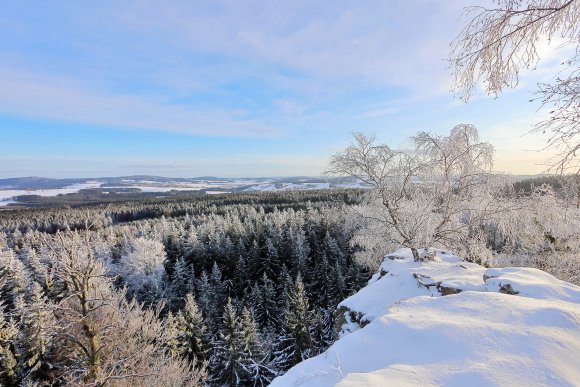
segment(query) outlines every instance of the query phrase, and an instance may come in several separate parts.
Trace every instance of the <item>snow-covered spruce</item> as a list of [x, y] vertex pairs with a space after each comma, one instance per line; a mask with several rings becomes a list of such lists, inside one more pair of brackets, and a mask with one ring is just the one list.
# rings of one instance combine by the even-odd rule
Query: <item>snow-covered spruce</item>
[[367, 286], [341, 303], [339, 309], [343, 314], [341, 338], [324, 353], [300, 363], [272, 382], [272, 386], [282, 386], [443, 385], [451, 386], [530, 385], [575, 385], [580, 379], [580, 287], [559, 280], [543, 271], [527, 268], [486, 269], [441, 250], [433, 250], [433, 260], [420, 262], [414, 261], [410, 249], [402, 249], [387, 256]]

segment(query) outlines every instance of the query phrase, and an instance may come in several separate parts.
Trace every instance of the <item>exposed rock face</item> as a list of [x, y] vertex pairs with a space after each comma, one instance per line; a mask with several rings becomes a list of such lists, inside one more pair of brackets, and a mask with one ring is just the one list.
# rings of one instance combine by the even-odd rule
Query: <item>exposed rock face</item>
[[360, 312], [353, 311], [343, 306], [339, 306], [336, 312], [337, 317], [334, 329], [339, 332], [351, 333], [371, 323], [363, 317], [364, 315]]
[[463, 290], [447, 286], [440, 286], [439, 289], [441, 293], [442, 296], [444, 296], [461, 293], [462, 291]]
[[340, 324], [336, 327], [342, 336], [358, 329], [367, 324], [390, 307], [404, 299], [419, 295], [442, 296], [457, 294], [465, 290], [471, 290], [482, 287], [484, 283], [482, 279], [486, 269], [479, 265], [462, 261], [459, 257], [442, 250], [432, 249], [428, 252], [420, 251], [421, 256], [428, 256], [429, 260], [415, 261], [409, 255], [408, 249], [402, 249], [386, 256], [379, 270], [371, 279], [368, 286], [342, 302], [337, 311]]
[[519, 294], [519, 292], [514, 290], [511, 284], [507, 283], [509, 284], [500, 285], [500, 287], [499, 292], [504, 294], [515, 295]]

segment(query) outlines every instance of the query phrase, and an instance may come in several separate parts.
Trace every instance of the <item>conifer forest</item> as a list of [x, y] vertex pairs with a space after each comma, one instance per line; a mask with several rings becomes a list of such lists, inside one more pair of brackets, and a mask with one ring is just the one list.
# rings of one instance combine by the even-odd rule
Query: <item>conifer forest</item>
[[322, 352], [336, 340], [336, 304], [365, 285], [371, 272], [355, 263], [351, 241], [355, 227], [346, 220], [343, 209], [359, 201], [360, 190], [322, 190], [272, 193], [249, 193], [209, 196], [187, 199], [162, 199], [73, 208], [0, 211], [0, 362], [0, 385], [119, 385], [265, 385], [297, 363]]
[[0, 0], [0, 387], [93, 387], [580, 386], [580, 0], [194, 1], [36, 1]]

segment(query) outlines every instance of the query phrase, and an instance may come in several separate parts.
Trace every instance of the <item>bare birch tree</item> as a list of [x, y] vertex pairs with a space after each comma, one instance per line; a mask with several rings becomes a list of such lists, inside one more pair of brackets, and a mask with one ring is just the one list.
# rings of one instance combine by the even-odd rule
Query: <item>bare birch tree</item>
[[355, 141], [343, 151], [332, 156], [328, 170], [330, 174], [353, 176], [372, 187], [363, 205], [357, 208], [358, 217], [371, 224], [365, 231], [364, 239], [368, 242], [369, 233], [382, 240], [383, 248], [410, 247], [415, 259], [420, 259], [419, 248], [439, 245], [454, 248], [458, 253], [478, 238], [472, 232], [481, 218], [499, 210], [494, 194], [501, 184], [491, 172], [494, 151], [491, 144], [480, 142], [476, 128], [471, 125], [456, 125], [448, 136], [437, 136], [423, 131], [412, 138], [414, 149], [406, 151], [392, 149], [387, 145], [375, 143], [375, 138], [358, 133], [354, 135]]
[[580, 70], [579, 66], [580, 42], [580, 0], [495, 0], [496, 7], [488, 8], [477, 6], [466, 8], [465, 15], [470, 19], [452, 45], [451, 56], [449, 61], [453, 76], [452, 90], [464, 101], [468, 101], [474, 94], [477, 84], [481, 82], [488, 94], [497, 96], [503, 89], [516, 87], [519, 83], [521, 72], [525, 70], [534, 69], [541, 59], [539, 45], [544, 42], [562, 41], [559, 49], [569, 55], [552, 83], [540, 83], [534, 99], [540, 102], [540, 107], [548, 109], [550, 117], [537, 123], [532, 131], [551, 133], [546, 149], [554, 150], [556, 154], [550, 161], [553, 170], [562, 173], [580, 173]]
[[409, 222], [410, 218], [405, 215], [405, 199], [418, 196], [417, 187], [413, 182], [413, 178], [421, 168], [417, 158], [405, 152], [391, 148], [384, 144], [375, 144], [375, 138], [366, 136], [361, 133], [356, 133], [352, 144], [343, 151], [332, 156], [327, 173], [331, 174], [352, 176], [373, 188], [372, 196], [367, 197], [369, 201], [380, 201], [379, 211], [368, 214], [359, 213], [364, 218], [377, 221], [383, 224], [386, 230], [394, 231], [393, 238], [401, 244], [412, 249], [415, 259], [419, 258], [417, 250], [416, 231], [418, 225]]

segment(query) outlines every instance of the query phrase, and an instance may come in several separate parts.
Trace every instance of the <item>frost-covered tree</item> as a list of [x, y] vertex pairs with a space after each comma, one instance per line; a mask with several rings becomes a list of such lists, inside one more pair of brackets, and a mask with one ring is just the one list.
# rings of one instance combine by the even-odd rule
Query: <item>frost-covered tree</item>
[[223, 274], [217, 263], [215, 260], [210, 274], [209, 281], [211, 288], [212, 306], [215, 310], [220, 311], [222, 310], [224, 305], [225, 305], [227, 293], [227, 289], [223, 279]]
[[185, 305], [183, 309], [177, 312], [175, 316], [171, 315], [167, 322], [169, 334], [168, 346], [171, 352], [177, 355], [186, 357], [190, 360], [196, 359], [203, 360], [207, 358], [210, 348], [209, 337], [209, 333], [205, 325], [201, 311], [198, 307], [193, 295], [190, 293], [185, 296]]
[[304, 275], [306, 270], [306, 265], [310, 252], [310, 248], [307, 244], [303, 229], [298, 232], [299, 233], [294, 234], [295, 237], [292, 242], [291, 254], [292, 262], [292, 267], [295, 271], [291, 274], [297, 275], [299, 274]]
[[[477, 130], [471, 125], [456, 125], [447, 136], [437, 136], [423, 131], [410, 139], [415, 147], [411, 150], [395, 150], [384, 144], [376, 144], [375, 138], [366, 136], [360, 133], [356, 134], [354, 143], [331, 158], [328, 173], [351, 176], [361, 180], [372, 188], [367, 194], [364, 204], [357, 207], [355, 212], [366, 227], [352, 242], [367, 248], [362, 252], [372, 250], [372, 242], [379, 242], [383, 252], [403, 246], [410, 248], [416, 260], [420, 259], [418, 249], [422, 247], [441, 245], [456, 249], [465, 247], [474, 223], [485, 217], [489, 211], [500, 211], [490, 205], [498, 203], [494, 195], [502, 185], [491, 173], [493, 161], [493, 148], [490, 144], [480, 141]], [[382, 255], [363, 258], [365, 263], [375, 267]]]
[[59, 381], [64, 384], [121, 385], [150, 385], [199, 384], [204, 374], [203, 370], [194, 369], [191, 363], [167, 355], [159, 341], [164, 339], [164, 328], [156, 310], [145, 310], [136, 301], [128, 302], [124, 294], [115, 291], [103, 263], [94, 257], [89, 233], [82, 235], [76, 232], [65, 234], [59, 233], [55, 242], [50, 246], [58, 261], [57, 274], [66, 285], [66, 292], [53, 309], [55, 320], [51, 333], [59, 350], [55, 353], [54, 362]]
[[241, 378], [244, 385], [263, 386], [267, 386], [271, 381], [275, 373], [268, 362], [269, 354], [264, 348], [257, 325], [248, 309], [244, 307], [241, 314], [239, 321], [241, 348], [240, 362], [243, 372]]
[[240, 317], [236, 312], [231, 300], [229, 298], [223, 314], [223, 328], [219, 331], [214, 344], [214, 349], [210, 364], [212, 368], [212, 382], [218, 385], [233, 386], [244, 386], [248, 385], [259, 386], [265, 386], [270, 382], [275, 373], [269, 366], [267, 362], [269, 355], [264, 349], [256, 324], [248, 309], [244, 307]]
[[119, 268], [119, 273], [124, 280], [130, 296], [135, 296], [140, 301], [150, 302], [156, 299], [162, 291], [161, 286], [163, 284], [162, 280], [165, 273], [165, 269], [164, 264], [166, 257], [164, 246], [161, 242], [144, 238], [137, 238], [130, 241], [127, 249], [127, 253], [121, 257]]
[[279, 369], [286, 370], [298, 363], [314, 355], [316, 348], [316, 344], [314, 339], [315, 321], [315, 316], [311, 308], [305, 292], [304, 285], [301, 278], [297, 277], [293, 287], [289, 293], [287, 305], [284, 315], [283, 329], [279, 340], [274, 362]]
[[449, 61], [454, 78], [452, 89], [466, 102], [474, 95], [477, 85], [482, 83], [487, 93], [497, 96], [503, 89], [517, 87], [523, 70], [534, 70], [544, 54], [539, 48], [544, 43], [552, 43], [564, 56], [561, 68], [553, 73], [553, 78], [550, 83], [540, 83], [535, 99], [540, 101], [542, 107], [549, 107], [549, 117], [535, 125], [535, 131], [542, 133], [549, 132], [551, 137], [546, 148], [556, 151], [556, 156], [551, 160], [555, 171], [576, 174], [580, 173], [580, 70], [579, 64], [580, 44], [580, 1], [574, 0], [494, 0], [495, 6], [488, 7], [474, 6], [466, 9], [467, 23], [452, 45], [451, 57]]
[[230, 299], [229, 298], [224, 310], [222, 327], [218, 333], [217, 337], [214, 343], [213, 352], [210, 362], [210, 366], [212, 370], [212, 382], [225, 386], [239, 386], [244, 382], [243, 377], [245, 372], [240, 361], [242, 357], [242, 339], [237, 315]]
[[23, 305], [23, 299], [27, 281], [27, 277], [24, 265], [11, 250], [4, 251], [0, 250], [0, 301], [3, 301], [6, 306], [9, 310], [13, 310]]
[[273, 282], [264, 272], [261, 279], [260, 294], [260, 309], [257, 310], [257, 319], [262, 327], [268, 327], [272, 328], [276, 327], [279, 321], [279, 309], [277, 303], [277, 299], [275, 287]]
[[18, 334], [18, 330], [16, 324], [10, 319], [8, 319], [5, 310], [7, 310], [0, 299], [0, 380], [0, 384], [8, 386], [17, 384], [17, 364], [16, 357], [14, 353], [14, 343]]
[[217, 316], [219, 316], [219, 312], [213, 303], [214, 301], [213, 288], [209, 282], [209, 278], [206, 272], [202, 271], [201, 275], [197, 280], [195, 285], [196, 285], [197, 302], [208, 325], [212, 331], [218, 322]]
[[178, 310], [183, 308], [186, 302], [185, 297], [187, 293], [193, 291], [194, 289], [190, 287], [195, 275], [188, 267], [183, 256], [176, 261], [168, 288], [168, 297], [172, 310]]
[[240, 253], [236, 261], [235, 268], [233, 276], [234, 276], [234, 291], [238, 294], [243, 294], [246, 290], [250, 281], [249, 275], [248, 264], [245, 258], [244, 259], [244, 254]]
[[52, 359], [54, 349], [53, 338], [51, 328], [54, 327], [53, 307], [48, 303], [41, 287], [38, 283], [34, 282], [27, 287], [26, 296], [26, 302], [20, 313], [19, 332], [16, 343], [19, 368], [18, 372], [21, 380], [29, 382], [40, 381], [47, 382], [50, 378], [50, 372], [53, 370]]

